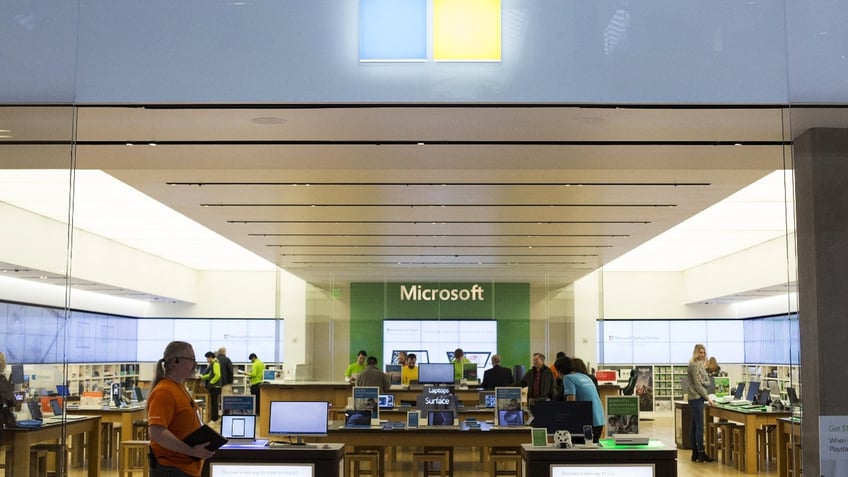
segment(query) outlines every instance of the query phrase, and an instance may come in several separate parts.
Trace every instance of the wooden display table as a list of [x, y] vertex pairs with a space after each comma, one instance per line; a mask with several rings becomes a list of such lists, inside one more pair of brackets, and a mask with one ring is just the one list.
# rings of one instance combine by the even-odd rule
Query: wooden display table
[[[521, 453], [524, 463], [525, 475], [532, 476], [551, 476], [551, 466], [558, 464], [569, 465], [585, 465], [589, 467], [601, 467], [605, 465], [616, 466], [653, 466], [653, 476], [658, 477], [677, 477], [677, 450], [673, 447], [667, 447], [657, 440], [651, 440], [648, 445], [626, 446], [616, 446], [611, 439], [601, 439], [601, 445], [593, 448], [588, 448], [578, 445], [570, 449], [563, 449], [552, 447], [534, 447], [530, 444], [521, 444]], [[600, 475], [601, 469], [597, 468], [591, 468], [591, 475]]]
[[101, 421], [98, 416], [86, 416], [86, 417], [62, 423], [45, 424], [38, 428], [13, 428], [4, 430], [4, 439], [8, 439], [12, 458], [12, 470], [6, 470], [7, 475], [16, 476], [30, 476], [30, 449], [33, 445], [41, 443], [60, 442], [64, 435], [69, 437], [78, 434], [85, 434], [87, 462], [87, 476], [92, 477], [98, 477], [100, 473], [100, 431]]
[[[723, 405], [711, 406], [705, 405], [705, 421], [709, 422], [716, 418], [745, 424], [745, 463], [743, 471], [747, 473], [757, 473], [758, 462], [757, 455], [757, 446], [756, 429], [766, 425], [776, 426], [779, 418], [789, 417], [792, 412], [781, 410], [748, 410], [738, 407]], [[706, 433], [705, 440], [706, 448], [711, 450], [711, 433]]]
[[279, 463], [300, 464], [310, 464], [314, 466], [312, 476], [343, 477], [344, 444], [327, 443], [318, 445], [251, 448], [241, 448], [225, 446], [216, 451], [215, 455], [205, 462], [201, 476], [206, 477], [210, 476], [209, 469], [210, 463], [255, 464], [275, 464]]
[[776, 448], [778, 477], [788, 477], [790, 461], [794, 465], [796, 470], [800, 468], [800, 463], [795, 461], [794, 457], [790, 458], [789, 450], [787, 448], [788, 442], [793, 442], [800, 445], [801, 441], [801, 423], [800, 419], [790, 418], [781, 418], [777, 420], [776, 436]]
[[[267, 432], [269, 424], [268, 418], [271, 401], [328, 401], [331, 405], [331, 411], [347, 408], [348, 399], [352, 394], [353, 385], [342, 382], [324, 382], [316, 381], [286, 382], [277, 382], [263, 383], [260, 388], [259, 417], [260, 432]], [[457, 399], [467, 407], [472, 408], [479, 402], [479, 388], [462, 389], [456, 386], [453, 392]], [[416, 401], [422, 390], [389, 390], [386, 394], [394, 394], [396, 403], [403, 401]]]

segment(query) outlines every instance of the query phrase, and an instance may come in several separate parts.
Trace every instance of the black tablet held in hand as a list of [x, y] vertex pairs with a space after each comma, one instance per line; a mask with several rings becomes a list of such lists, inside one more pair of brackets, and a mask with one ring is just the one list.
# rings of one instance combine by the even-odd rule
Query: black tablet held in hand
[[215, 451], [229, 441], [213, 429], [207, 425], [203, 425], [184, 438], [182, 441], [191, 446], [194, 446], [205, 442], [209, 442], [206, 448], [211, 451]]

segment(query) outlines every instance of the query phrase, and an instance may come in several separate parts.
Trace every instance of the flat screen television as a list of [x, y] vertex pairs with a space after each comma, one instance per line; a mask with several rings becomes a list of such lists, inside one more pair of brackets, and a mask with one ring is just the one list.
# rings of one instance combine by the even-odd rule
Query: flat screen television
[[546, 427], [549, 435], [561, 430], [566, 430], [570, 432], [573, 440], [583, 442], [583, 425], [593, 425], [593, 413], [592, 402], [588, 401], [537, 401], [531, 411], [534, 417], [533, 427]]
[[328, 431], [329, 402], [324, 401], [271, 401], [269, 417], [269, 435], [296, 437], [294, 444], [303, 445], [302, 436], [326, 436]]
[[453, 384], [455, 379], [454, 370], [454, 365], [451, 363], [421, 363], [419, 366], [419, 372], [418, 383], [427, 385]]

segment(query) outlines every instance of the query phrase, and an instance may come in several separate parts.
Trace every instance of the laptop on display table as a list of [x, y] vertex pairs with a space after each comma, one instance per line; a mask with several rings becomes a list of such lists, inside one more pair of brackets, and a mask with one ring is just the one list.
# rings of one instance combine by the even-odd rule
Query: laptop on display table
[[269, 441], [268, 439], [256, 439], [255, 433], [256, 425], [256, 415], [223, 415], [221, 425], [221, 435], [228, 440], [226, 447], [265, 447]]

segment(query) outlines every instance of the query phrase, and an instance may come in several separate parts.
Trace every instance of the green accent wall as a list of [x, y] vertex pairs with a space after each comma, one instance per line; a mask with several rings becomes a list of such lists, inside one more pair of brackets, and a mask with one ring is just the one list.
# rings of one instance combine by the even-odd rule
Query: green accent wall
[[[463, 320], [468, 319], [497, 320], [498, 352], [502, 357], [504, 365], [525, 364], [530, 357], [530, 283], [431, 283], [415, 282], [395, 283], [373, 282], [351, 282], [350, 287], [350, 341], [351, 363], [359, 349], [366, 349], [371, 355], [382, 356], [383, 340], [382, 332], [384, 319], [408, 319], [423, 320], [430, 319]], [[401, 300], [401, 287], [408, 289], [419, 285], [424, 289], [470, 289], [475, 286], [482, 288], [482, 300], [446, 300], [417, 301], [411, 300]]]

